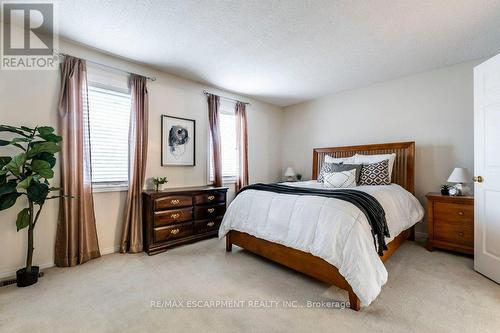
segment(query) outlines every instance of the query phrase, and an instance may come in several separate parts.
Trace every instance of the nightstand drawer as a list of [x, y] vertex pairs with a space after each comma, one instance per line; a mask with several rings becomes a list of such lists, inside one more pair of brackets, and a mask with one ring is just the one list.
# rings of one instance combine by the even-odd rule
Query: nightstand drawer
[[474, 227], [472, 223], [461, 223], [451, 222], [444, 220], [434, 220], [434, 239], [440, 241], [471, 247], [475, 246], [474, 245]]
[[474, 218], [474, 210], [472, 205], [467, 205], [451, 203], [439, 202], [434, 202], [434, 219], [438, 220], [470, 225]]

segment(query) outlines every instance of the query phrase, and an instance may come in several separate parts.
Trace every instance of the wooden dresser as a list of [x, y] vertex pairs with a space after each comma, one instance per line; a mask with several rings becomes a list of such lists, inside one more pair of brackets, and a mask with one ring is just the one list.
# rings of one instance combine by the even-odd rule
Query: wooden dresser
[[201, 187], [177, 188], [161, 191], [143, 191], [143, 232], [144, 250], [150, 255], [156, 254], [174, 246], [192, 242], [217, 236], [219, 227], [226, 208], [226, 201], [227, 187], [210, 187]]
[[430, 252], [435, 248], [445, 249], [470, 254], [474, 254], [474, 198], [470, 196], [444, 196], [439, 193], [430, 193], [426, 195], [428, 202], [428, 235], [427, 248]]

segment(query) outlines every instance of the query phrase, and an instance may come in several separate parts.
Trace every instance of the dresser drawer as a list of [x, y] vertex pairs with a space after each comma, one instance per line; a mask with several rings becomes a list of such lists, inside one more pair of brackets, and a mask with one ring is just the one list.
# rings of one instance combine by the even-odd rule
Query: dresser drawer
[[470, 247], [474, 247], [474, 228], [473, 223], [469, 223], [451, 222], [444, 220], [434, 220], [434, 240], [442, 241], [454, 244], [462, 245]]
[[155, 211], [175, 208], [182, 207], [192, 206], [193, 203], [192, 196], [178, 195], [173, 195], [171, 196], [167, 196], [160, 198], [155, 199], [154, 202], [154, 207]]
[[163, 226], [169, 224], [174, 224], [189, 221], [193, 219], [193, 210], [190, 206], [190, 208], [185, 208], [174, 210], [158, 211], [154, 213], [154, 226], [157, 227]]
[[195, 233], [197, 234], [204, 233], [213, 232], [217, 231], [221, 223], [222, 219], [218, 218], [219, 219], [212, 219], [197, 221], [195, 223]]
[[194, 197], [194, 203], [197, 205], [203, 205], [208, 204], [225, 202], [226, 197], [226, 193], [224, 192], [209, 192], [207, 193], [199, 194]]
[[193, 233], [193, 222], [183, 223], [183, 224], [164, 227], [159, 228], [155, 228], [154, 232], [154, 236], [155, 242], [159, 242], [169, 240], [181, 238], [192, 235]]
[[196, 206], [195, 207], [195, 219], [199, 220], [202, 219], [210, 219], [223, 216], [225, 212], [226, 208], [226, 204], [218, 204], [218, 205]]
[[437, 220], [445, 221], [464, 224], [471, 224], [474, 218], [474, 210], [472, 205], [467, 205], [451, 203], [439, 202], [434, 202], [434, 218]]

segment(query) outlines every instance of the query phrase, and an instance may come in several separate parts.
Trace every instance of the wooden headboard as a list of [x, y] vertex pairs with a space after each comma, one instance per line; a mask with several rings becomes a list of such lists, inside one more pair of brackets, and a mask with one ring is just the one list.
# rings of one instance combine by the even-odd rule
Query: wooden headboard
[[316, 179], [321, 169], [325, 156], [329, 155], [336, 158], [343, 157], [350, 157], [357, 153], [366, 155], [371, 154], [383, 154], [396, 153], [396, 158], [394, 164], [392, 175], [392, 182], [398, 184], [410, 192], [414, 194], [414, 176], [415, 154], [415, 142], [400, 142], [398, 143], [374, 144], [368, 145], [350, 146], [326, 148], [315, 148], [313, 151], [313, 163], [312, 178]]

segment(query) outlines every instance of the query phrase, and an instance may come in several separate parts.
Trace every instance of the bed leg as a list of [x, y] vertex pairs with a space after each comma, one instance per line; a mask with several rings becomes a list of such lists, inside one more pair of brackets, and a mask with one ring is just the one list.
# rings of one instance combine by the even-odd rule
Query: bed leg
[[350, 308], [355, 311], [359, 311], [360, 309], [360, 300], [352, 290], [350, 290], [348, 291], [349, 295]]
[[408, 237], [408, 240], [413, 241], [415, 241], [415, 226], [412, 226], [410, 229], [410, 233]]
[[231, 252], [232, 250], [232, 245], [231, 240], [230, 233], [227, 233], [226, 236], [226, 252]]

